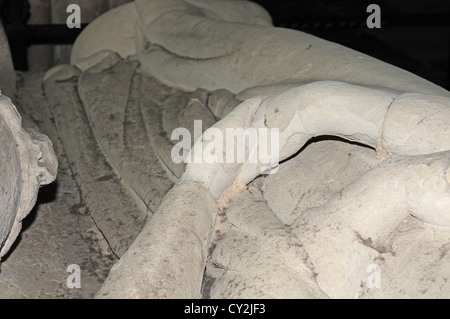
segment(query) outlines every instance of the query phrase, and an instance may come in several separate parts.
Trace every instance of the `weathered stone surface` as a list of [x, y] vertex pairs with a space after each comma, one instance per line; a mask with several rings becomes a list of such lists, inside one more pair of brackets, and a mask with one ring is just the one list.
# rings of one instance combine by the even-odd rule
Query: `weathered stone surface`
[[[359, 53], [297, 31], [274, 28], [264, 9], [245, 1], [161, 0], [137, 0], [115, 12], [130, 24], [96, 49], [94, 43], [106, 28], [115, 30], [113, 14], [98, 19], [97, 30], [86, 31], [88, 46], [75, 53], [76, 66], [61, 66], [49, 71], [45, 78], [44, 87], [68, 160], [81, 194], [98, 227], [116, 254], [121, 257], [95, 296], [99, 298], [342, 298], [388, 296], [448, 296], [448, 228], [450, 224], [450, 165], [449, 92], [421, 78]], [[269, 144], [279, 143], [279, 154], [269, 162], [221, 163], [174, 163], [171, 157], [175, 143], [171, 132], [184, 127], [193, 135], [194, 120], [202, 120], [203, 130], [211, 126], [224, 134], [228, 128], [280, 129], [280, 141], [271, 139]], [[383, 285], [377, 290], [372, 290], [370, 270], [380, 269]], [[123, 60], [130, 43], [138, 55]], [[403, 284], [405, 264], [414, 278]], [[245, 147], [248, 154], [257, 150], [258, 144]], [[233, 150], [226, 148], [217, 153], [225, 155]]]
[[106, 65], [107, 70], [103, 71], [97, 69], [99, 64], [81, 75], [78, 84], [78, 92], [89, 119], [89, 124], [111, 164], [119, 174], [124, 182], [134, 191], [153, 212], [157, 210], [161, 200], [173, 184], [161, 166], [151, 144], [148, 139], [139, 107], [138, 97], [134, 91], [133, 78], [139, 64], [135, 62], [124, 61], [113, 65]]
[[[321, 140], [307, 145], [298, 155], [282, 164], [277, 173], [268, 175], [261, 182], [260, 188], [268, 205], [273, 212], [283, 223], [290, 225], [298, 216], [301, 212], [308, 208], [320, 206], [329, 200], [343, 188], [357, 179], [382, 161], [376, 158], [375, 150], [355, 144], [351, 144], [342, 140]], [[333, 160], [329, 161], [331, 155]]]
[[90, 23], [81, 35], [77, 38], [71, 51], [70, 64], [77, 64], [81, 59], [86, 58], [102, 50], [110, 50], [116, 52], [123, 58], [127, 57], [136, 53], [135, 44], [135, 22], [137, 18], [137, 13], [134, 7], [134, 3], [128, 3], [113, 9], [102, 15]]
[[[79, 188], [74, 179], [42, 90], [41, 84], [43, 73], [26, 72], [18, 74], [19, 82], [17, 90], [17, 107], [23, 119], [22, 125], [26, 128], [30, 127], [43, 132], [52, 140], [59, 165], [55, 182], [40, 189], [36, 205], [24, 221], [23, 231], [8, 253], [2, 261], [0, 276], [0, 298], [25, 298], [29, 299], [42, 298], [91, 298], [97, 292], [112, 266], [117, 260], [100, 231], [96, 226], [81, 196]], [[70, 289], [67, 284], [70, 273], [66, 271], [68, 266], [73, 264], [80, 266], [80, 289]]]
[[[132, 1], [133, 0], [104, 0], [100, 1], [82, 0], [50, 0], [51, 4], [51, 12], [52, 18], [51, 22], [55, 24], [65, 24], [68, 18], [70, 13], [67, 13], [67, 9], [70, 4], [76, 4], [80, 6], [81, 14], [80, 19], [82, 23], [88, 23], [90, 24], [109, 10], [119, 5]], [[54, 46], [54, 64], [68, 64], [71, 60], [71, 52], [73, 49], [73, 45], [69, 44], [61, 45]], [[110, 35], [116, 35], [121, 32], [120, 24], [115, 24], [110, 26], [112, 31], [114, 28], [114, 33], [108, 33], [102, 34], [110, 39], [115, 39]], [[96, 39], [97, 43], [101, 44], [101, 39]]]
[[[448, 226], [449, 195], [447, 188], [449, 122], [436, 114], [446, 114], [449, 103], [447, 91], [412, 74], [357, 52], [297, 31], [274, 28], [262, 9], [247, 2], [137, 0], [134, 4], [137, 12], [135, 42], [143, 78], [148, 83], [161, 81], [167, 85], [193, 92], [186, 104], [186, 92], [165, 89], [164, 93], [142, 90], [142, 113], [156, 154], [175, 181], [196, 182], [204, 186], [223, 208], [228, 198], [238, 203], [217, 216], [205, 283], [202, 290], [204, 297], [351, 297], [368, 295], [363, 291], [367, 268], [382, 254], [399, 227], [411, 214], [434, 227]], [[211, 112], [211, 120], [221, 120], [211, 126], [224, 134], [227, 128], [280, 129], [280, 151], [274, 163], [191, 163], [177, 166], [170, 162], [167, 133], [189, 120], [180, 121], [178, 114], [189, 114], [188, 118], [205, 120], [205, 109]], [[168, 274], [160, 260], [149, 263], [145, 254], [147, 246], [156, 244], [142, 237], [121, 260], [106, 281], [100, 297], [114, 297], [120, 282], [126, 283], [131, 273], [129, 267], [143, 263], [150, 264], [155, 274], [142, 277], [151, 287], [162, 287], [153, 283], [155, 277]], [[265, 170], [275, 171], [279, 160], [288, 160], [312, 138], [325, 135], [337, 136], [372, 148], [332, 141], [309, 145], [297, 159], [303, 164], [294, 174], [284, 171], [277, 182], [275, 174], [257, 182], [262, 194], [254, 187], [250, 192], [241, 190]], [[142, 281], [138, 290], [134, 278], [127, 296], [155, 296]], [[163, 287], [164, 297], [179, 296], [175, 281]], [[153, 218], [145, 225], [156, 232], [158, 222], [164, 229], [167, 221]], [[300, 182], [284, 182], [297, 174], [306, 178]], [[411, 117], [408, 106], [412, 103], [421, 110]], [[295, 279], [282, 286], [274, 273], [284, 278]], [[187, 195], [172, 192], [172, 201], [181, 200]], [[153, 247], [148, 256], [166, 254]], [[294, 170], [297, 162], [292, 160], [283, 165]], [[432, 104], [432, 109], [422, 110], [419, 105]], [[403, 140], [402, 128], [409, 134], [408, 141]], [[417, 130], [413, 126], [417, 121], [424, 127]], [[316, 180], [308, 181], [308, 173], [313, 174]], [[242, 12], [246, 12], [246, 21], [242, 24]], [[173, 210], [161, 205], [161, 212]], [[146, 236], [153, 239], [154, 233], [145, 232]], [[230, 9], [218, 15], [219, 8]], [[161, 99], [167, 91], [173, 94]], [[190, 290], [188, 296], [199, 296]], [[209, 229], [199, 237], [208, 236]]]
[[[240, 183], [247, 184], [264, 171], [264, 167], [276, 167], [277, 162], [286, 159], [295, 153], [313, 136], [330, 135], [337, 136], [376, 148], [378, 157], [385, 158], [399, 149], [397, 143], [402, 145], [403, 149], [396, 155], [425, 154], [432, 152], [447, 150], [450, 133], [447, 122], [439, 117], [437, 110], [441, 110], [446, 114], [450, 99], [442, 97], [435, 98], [435, 109], [417, 115], [418, 120], [426, 129], [409, 131], [411, 140], [421, 141], [418, 143], [406, 143], [400, 138], [394, 139], [383, 139], [383, 130], [408, 117], [409, 112], [407, 108], [403, 108], [390, 117], [391, 105], [395, 111], [398, 101], [402, 101], [405, 95], [400, 95], [382, 90], [358, 86], [342, 82], [326, 81], [319, 81], [288, 90], [279, 94], [255, 97], [247, 100], [238, 106], [227, 116], [213, 126], [225, 136], [227, 128], [240, 127], [244, 129], [268, 129], [275, 128], [279, 130], [279, 141], [276, 141], [279, 151], [274, 154], [277, 158], [259, 159], [254, 163], [248, 160], [243, 164], [217, 161], [213, 163], [192, 163], [187, 166], [183, 179], [197, 181], [205, 184], [215, 197], [219, 198], [236, 177]], [[204, 150], [211, 145], [199, 141], [198, 146]], [[250, 145], [248, 152], [256, 152], [258, 145]], [[213, 141], [219, 148], [223, 140]], [[422, 99], [427, 99], [428, 95], [419, 95]], [[432, 118], [428, 116], [430, 112], [437, 115]], [[233, 152], [237, 152], [235, 143]]]
[[[275, 216], [266, 204], [262, 196], [254, 189], [250, 188], [250, 191], [244, 191], [235, 198], [232, 206], [227, 209], [227, 218], [233, 226], [223, 239], [218, 242], [212, 253], [212, 265], [221, 269], [221, 273], [213, 282], [208, 298], [325, 298], [326, 294], [322, 291], [315, 280], [313, 270], [308, 267], [309, 258], [299, 240], [292, 234], [290, 229]], [[252, 196], [252, 191], [257, 193]]]
[[0, 95], [0, 128], [1, 132], [0, 171], [1, 190], [0, 207], [0, 257], [4, 256], [8, 251], [19, 234], [21, 229], [22, 221], [34, 206], [40, 186], [53, 182], [55, 178], [58, 164], [50, 140], [44, 135], [32, 130], [26, 131], [21, 127], [21, 118], [17, 110], [8, 97]]
[[76, 88], [80, 71], [72, 66], [65, 66], [60, 68], [44, 82], [44, 90], [61, 139], [72, 170], [82, 193], [85, 202], [98, 226], [101, 230], [113, 251], [119, 256], [123, 254], [140, 231], [149, 211], [145, 205], [121, 180], [120, 176], [108, 161], [99, 144], [87, 117]]
[[104, 69], [119, 63], [122, 59], [119, 54], [113, 51], [107, 50], [103, 50], [105, 51], [100, 51], [88, 57], [80, 59], [76, 64], [74, 64], [77, 68], [83, 72], [87, 70], [92, 68], [91, 73], [95, 73], [96, 68], [97, 72], [101, 72], [103, 68]]
[[171, 85], [187, 89], [195, 89], [200, 87], [211, 90], [225, 88], [236, 93], [254, 86], [293, 83], [301, 84], [323, 80], [345, 81], [356, 84], [388, 88], [400, 91], [449, 96], [447, 91], [413, 74], [361, 53], [298, 31], [273, 27], [267, 24], [267, 19], [262, 24], [260, 18], [265, 10], [246, 1], [226, 2], [232, 9], [233, 13], [246, 12], [246, 23], [237, 23], [234, 14], [225, 14], [211, 18], [209, 12], [223, 11], [224, 2], [216, 0], [208, 1], [208, 10], [203, 10], [202, 1], [164, 0], [135, 0], [140, 22], [136, 31], [136, 46], [141, 61], [149, 73]]
[[14, 138], [6, 123], [5, 119], [0, 118], [0, 136], [2, 148], [1, 147], [0, 166], [2, 169], [0, 174], [0, 178], [2, 182], [2, 189], [0, 201], [0, 241], [3, 246], [12, 227], [20, 204], [21, 182], [21, 172], [20, 159]]
[[218, 207], [216, 201], [202, 185], [192, 182], [182, 182], [175, 185], [166, 196], [158, 210], [148, 221], [142, 231], [123, 257], [112, 269], [108, 278], [96, 296], [102, 298], [199, 298], [207, 255], [209, 240]]
[[450, 232], [445, 228], [440, 228], [424, 223], [413, 217], [409, 217], [403, 221], [392, 235], [391, 243], [388, 251], [381, 253], [375, 263], [379, 268], [373, 267], [367, 270], [366, 277], [363, 281], [363, 286], [359, 298], [418, 298], [447, 299], [450, 294], [450, 287], [448, 283], [450, 257], [448, 252]]
[[415, 94], [405, 94], [398, 97], [392, 104], [387, 112], [384, 124], [382, 137], [386, 145], [392, 153], [398, 154], [415, 155], [450, 150], [450, 132], [448, 128], [448, 121], [450, 118], [450, 99], [439, 96], [435, 96]]
[[[406, 191], [417, 182], [424, 182], [422, 192], [428, 188], [425, 181], [432, 181], [436, 175], [449, 169], [449, 152], [423, 156], [385, 161], [341, 190], [337, 189], [332, 198], [324, 204], [301, 211], [292, 226], [285, 225], [270, 210], [261, 193], [254, 187], [237, 196], [227, 210], [227, 217], [232, 226], [224, 238], [217, 243], [212, 255], [212, 266], [221, 269], [213, 280], [209, 298], [286, 298], [309, 297], [353, 298], [372, 295], [403, 297], [425, 295], [435, 294], [439, 296], [448, 295], [450, 286], [440, 277], [449, 275], [443, 265], [449, 261], [446, 257], [448, 230], [436, 228], [435, 224], [412, 221], [408, 213], [415, 210], [406, 199], [411, 196], [421, 196], [419, 191], [412, 194]], [[384, 272], [395, 271], [402, 273], [401, 264], [409, 264], [408, 268], [416, 274], [423, 272], [425, 277], [418, 275], [403, 285], [406, 290], [402, 290], [400, 280], [389, 283], [390, 274], [384, 277]], [[372, 292], [367, 278], [372, 265], [383, 265], [383, 271], [380, 275], [384, 283], [378, 292]], [[450, 195], [447, 190], [449, 181], [443, 181], [436, 191], [435, 203], [448, 213]], [[408, 239], [420, 246], [416, 250], [425, 253], [426, 242], [435, 248], [434, 253], [419, 257], [411, 253], [412, 247]], [[429, 161], [426, 173], [415, 174], [425, 158]], [[413, 288], [417, 284], [429, 287], [416, 294]], [[435, 215], [438, 211], [432, 208], [427, 210], [428, 214]], [[423, 270], [436, 261], [436, 268]], [[280, 185], [280, 193], [290, 191]], [[434, 232], [439, 241], [431, 240]]]
[[198, 120], [202, 121], [202, 132], [216, 122], [214, 116], [207, 107], [208, 92], [204, 90], [199, 90], [192, 92], [187, 92], [177, 89], [169, 88], [154, 78], [142, 73], [141, 68], [135, 78], [136, 88], [139, 93], [139, 101], [140, 109], [146, 129], [148, 137], [159, 159], [169, 174], [176, 182], [184, 172], [185, 162], [175, 163], [172, 159], [171, 154], [174, 146], [180, 137], [176, 135], [172, 137], [172, 133], [175, 128], [184, 128], [188, 129], [191, 135], [191, 146], [194, 142], [194, 120]]

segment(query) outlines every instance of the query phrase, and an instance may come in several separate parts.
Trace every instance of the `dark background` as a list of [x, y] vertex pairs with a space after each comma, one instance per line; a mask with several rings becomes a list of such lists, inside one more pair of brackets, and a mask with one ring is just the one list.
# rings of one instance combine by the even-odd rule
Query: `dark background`
[[[276, 26], [300, 30], [343, 45], [393, 64], [425, 78], [450, 90], [450, 0], [398, 0], [394, 1], [328, 0], [315, 1], [311, 0], [287, 0], [281, 1], [253, 0], [269, 11]], [[366, 19], [371, 14], [366, 12], [367, 6], [372, 3], [379, 5], [381, 10], [381, 29], [369, 29], [366, 25]]]
[[[439, 85], [450, 89], [450, 0], [399, 0], [395, 1], [327, 0], [316, 1], [308, 0], [254, 0], [266, 9], [271, 15], [275, 26], [300, 30], [343, 45], [372, 56], [417, 74]], [[64, 25], [29, 25], [29, 8], [26, 0], [0, 0], [0, 16], [9, 40], [16, 70], [27, 70], [27, 48], [32, 44], [71, 44], [82, 29], [69, 29]], [[367, 6], [373, 2], [381, 7], [381, 29], [369, 29], [366, 24], [366, 19], [371, 14], [366, 12]]]

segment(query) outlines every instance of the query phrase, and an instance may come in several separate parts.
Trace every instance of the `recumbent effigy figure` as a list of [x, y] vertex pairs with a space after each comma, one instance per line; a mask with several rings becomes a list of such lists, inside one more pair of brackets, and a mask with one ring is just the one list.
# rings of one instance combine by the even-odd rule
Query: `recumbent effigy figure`
[[[302, 298], [446, 297], [450, 294], [448, 241], [450, 237], [450, 92], [415, 75], [360, 53], [298, 31], [273, 27], [269, 15], [260, 7], [248, 1], [188, 0], [137, 0], [98, 17], [77, 39], [72, 52], [71, 65], [62, 65], [49, 70], [44, 80], [44, 90], [64, 147], [89, 210], [115, 254], [120, 258], [96, 296], [103, 298]], [[259, 144], [247, 144], [245, 162], [223, 161], [227, 154], [238, 153], [237, 144], [230, 148], [222, 138], [205, 139], [208, 129], [223, 137], [230, 128], [278, 130], [279, 135], [268, 143], [278, 151], [269, 155], [268, 161], [250, 161], [250, 154], [258, 153]], [[216, 162], [175, 162], [172, 155], [178, 144], [172, 133], [178, 128], [186, 128], [193, 133], [195, 120], [202, 120], [204, 135], [196, 138], [191, 150], [215, 151]], [[374, 268], [382, 280], [373, 282]]]

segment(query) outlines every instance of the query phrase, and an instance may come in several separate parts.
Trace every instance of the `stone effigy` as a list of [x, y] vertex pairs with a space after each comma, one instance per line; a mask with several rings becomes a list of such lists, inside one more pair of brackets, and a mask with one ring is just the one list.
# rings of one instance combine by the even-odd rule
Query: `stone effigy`
[[22, 119], [10, 98], [14, 96], [16, 79], [9, 50], [3, 29], [0, 25], [0, 68], [2, 75], [0, 82], [0, 177], [1, 184], [0, 197], [0, 259], [8, 252], [21, 230], [22, 221], [34, 207], [40, 186], [53, 182], [56, 176], [57, 168], [57, 160], [50, 141], [47, 136], [31, 129], [25, 130], [22, 126]]
[[[448, 243], [450, 236], [450, 92], [410, 73], [355, 51], [297, 31], [272, 27], [270, 15], [257, 5], [247, 1], [184, 0], [137, 0], [104, 14], [86, 28], [75, 43], [70, 64], [50, 69], [43, 80], [43, 88], [60, 137], [81, 193], [97, 226], [119, 259], [95, 297], [102, 298], [309, 298], [446, 297], [450, 296]], [[195, 162], [173, 161], [173, 150], [180, 146], [172, 134], [185, 127], [195, 138], [189, 141], [189, 155], [213, 153], [216, 160], [239, 152], [238, 145], [224, 148], [227, 129], [278, 130], [279, 136], [268, 141], [279, 150], [255, 162], [250, 157], [259, 151], [262, 142], [245, 145], [245, 162], [230, 161]], [[195, 121], [201, 121], [203, 135], [195, 136]], [[382, 283], [372, 281], [374, 268]], [[207, 132], [214, 132], [216, 139], [206, 139]], [[123, 27], [111, 34], [122, 23]]]
[[[369, 266], [381, 267], [385, 277], [402, 277], [398, 264], [408, 263], [416, 274], [432, 265], [435, 272], [429, 277], [446, 278], [448, 228], [450, 224], [449, 162], [450, 138], [450, 92], [412, 74], [360, 53], [297, 31], [274, 28], [267, 13], [259, 7], [247, 1], [177, 1], [137, 0], [104, 15], [96, 22], [103, 27], [87, 28], [77, 41], [72, 56], [72, 63], [85, 71], [79, 81], [79, 91], [93, 127], [99, 127], [107, 108], [117, 118], [113, 100], [100, 109], [83, 97], [94, 88], [85, 81], [101, 59], [108, 78], [121, 75], [137, 60], [129, 91], [127, 108], [143, 98], [139, 106], [152, 148], [175, 184], [159, 205], [153, 206], [153, 213], [135, 240], [113, 269], [97, 297], [213, 298], [294, 297], [330, 297], [334, 298], [421, 295], [399, 279], [385, 284], [385, 290], [370, 289], [367, 284]], [[227, 128], [278, 128], [280, 132], [279, 158], [272, 167], [280, 171], [266, 177], [260, 176], [262, 163], [203, 163], [191, 163], [184, 167], [170, 162], [168, 136], [175, 127], [191, 125], [197, 118], [225, 134]], [[136, 28], [126, 28], [122, 38], [95, 48], [94, 43], [117, 17]], [[409, 250], [406, 238], [419, 244], [416, 253], [423, 253], [426, 246], [433, 247], [437, 254], [420, 260]], [[429, 293], [433, 296], [448, 296], [449, 286], [440, 280]], [[339, 140], [310, 140], [321, 136], [334, 136], [357, 143], [352, 145]], [[189, 116], [182, 119], [172, 112], [171, 107]], [[105, 146], [110, 139], [104, 132], [99, 143]], [[196, 144], [205, 150], [205, 146], [200, 138]], [[307, 148], [292, 158], [307, 143]], [[162, 125], [150, 116], [160, 118]], [[119, 57], [107, 50], [118, 51]], [[224, 153], [237, 150], [223, 149]], [[224, 141], [215, 140], [216, 146]], [[132, 93], [140, 90], [141, 96]]]
[[32, 209], [36, 201], [39, 187], [50, 183], [56, 178], [57, 160], [52, 148], [52, 144], [46, 136], [35, 131], [25, 131], [21, 126], [21, 118], [11, 101], [7, 96], [0, 95], [0, 112], [1, 148], [0, 152], [1, 166], [0, 178], [1, 182], [0, 213], [0, 258], [6, 254], [17, 237], [20, 233], [22, 221]]
[[52, 144], [48, 137], [31, 129], [27, 130], [22, 128], [21, 117], [10, 98], [14, 98], [16, 77], [14, 70], [7, 40], [2, 26], [0, 24], [0, 70], [2, 74], [0, 81], [0, 177], [1, 184], [0, 199], [0, 260], [9, 250], [19, 234], [21, 229], [22, 221], [28, 214], [35, 204], [40, 186], [53, 182], [56, 176], [57, 166], [57, 160], [52, 148]]

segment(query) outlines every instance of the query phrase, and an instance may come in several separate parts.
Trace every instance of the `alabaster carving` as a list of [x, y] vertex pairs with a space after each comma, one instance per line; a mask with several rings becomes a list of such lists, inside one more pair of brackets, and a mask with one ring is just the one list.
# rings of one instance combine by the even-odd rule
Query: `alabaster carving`
[[21, 125], [21, 118], [12, 102], [7, 96], [0, 95], [0, 116], [1, 144], [0, 156], [1, 166], [0, 179], [1, 183], [0, 216], [0, 258], [6, 254], [19, 234], [21, 229], [22, 220], [27, 216], [35, 204], [40, 186], [51, 183], [56, 178], [57, 160], [52, 148], [52, 143], [46, 136], [31, 129], [25, 131]]
[[[97, 294], [96, 298], [325, 298], [446, 297], [450, 295], [448, 242], [450, 238], [450, 92], [411, 73], [361, 53], [298, 31], [273, 27], [269, 13], [256, 4], [246, 1], [194, 0], [137, 0], [105, 13], [84, 30], [73, 47], [70, 65], [60, 65], [48, 71], [43, 81], [43, 89], [63, 146], [81, 193], [93, 219], [119, 261], [114, 266]], [[247, 145], [244, 162], [223, 161], [226, 155], [239, 153], [238, 144], [227, 147], [225, 137], [229, 128], [257, 131], [277, 130], [267, 143], [278, 151], [263, 160], [251, 161], [251, 154], [258, 152], [262, 142]], [[173, 132], [193, 132], [199, 120], [203, 135], [189, 141], [191, 155], [198, 151], [214, 153], [218, 161], [173, 161], [173, 154], [181, 141], [173, 139]], [[204, 137], [214, 131], [215, 140]], [[381, 282], [373, 281], [373, 269]]]
[[[322, 297], [341, 298], [399, 295], [400, 279], [380, 293], [366, 284], [370, 266], [379, 265], [391, 277], [403, 277], [395, 263], [409, 263], [413, 269], [422, 269], [435, 261], [418, 262], [413, 254], [407, 253], [403, 238], [429, 243], [431, 247], [444, 247], [450, 224], [449, 166], [450, 162], [450, 96], [449, 92], [415, 75], [360, 53], [301, 32], [273, 27], [269, 15], [261, 8], [246, 1], [177, 1], [137, 0], [104, 15], [99, 21], [105, 26], [114, 24], [114, 17], [122, 16], [127, 25], [134, 23], [135, 28], [122, 38], [93, 49], [90, 43], [103, 36], [101, 27], [87, 28], [77, 41], [72, 56], [73, 65], [85, 66], [114, 50], [127, 59], [113, 64], [114, 72], [134, 72], [142, 94], [146, 82], [150, 96], [156, 87], [169, 92], [165, 85], [186, 92], [187, 97], [171, 102], [168, 96], [155, 103], [185, 113], [198, 111], [183, 118], [163, 115], [171, 111], [142, 103], [138, 106], [144, 114], [162, 112], [163, 127], [158, 129], [156, 123], [147, 124], [153, 150], [175, 184], [149, 219], [136, 239], [111, 272], [97, 297], [247, 297]], [[225, 134], [226, 128], [279, 128], [279, 157], [271, 169], [280, 171], [266, 176], [261, 175], [263, 163], [193, 163], [174, 165], [170, 160], [164, 139], [154, 134], [160, 129], [167, 135], [182, 122], [188, 128], [192, 119], [199, 119]], [[89, 114], [96, 113], [88, 98], [82, 86], [81, 95]], [[422, 233], [433, 232], [441, 244], [430, 244]], [[322, 136], [334, 136], [342, 139], [308, 143]], [[443, 284], [437, 291], [439, 296], [448, 293], [449, 287]], [[406, 236], [401, 230], [406, 225], [413, 229]], [[196, 146], [211, 149], [211, 144], [203, 145], [200, 138]], [[436, 272], [442, 271], [441, 263], [435, 263]], [[306, 143], [306, 150], [292, 158]], [[128, 45], [134, 35], [133, 52]], [[412, 284], [404, 283], [404, 289], [411, 289]], [[151, 83], [154, 78], [163, 84]], [[102, 122], [97, 115], [93, 122]], [[140, 65], [131, 67], [132, 60]], [[217, 146], [225, 141], [216, 139]]]

